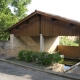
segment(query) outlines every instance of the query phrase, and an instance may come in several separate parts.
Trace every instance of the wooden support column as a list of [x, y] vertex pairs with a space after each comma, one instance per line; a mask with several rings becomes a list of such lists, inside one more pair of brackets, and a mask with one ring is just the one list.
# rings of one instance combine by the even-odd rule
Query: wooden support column
[[43, 38], [42, 34], [40, 34], [40, 52], [44, 52], [44, 36]]

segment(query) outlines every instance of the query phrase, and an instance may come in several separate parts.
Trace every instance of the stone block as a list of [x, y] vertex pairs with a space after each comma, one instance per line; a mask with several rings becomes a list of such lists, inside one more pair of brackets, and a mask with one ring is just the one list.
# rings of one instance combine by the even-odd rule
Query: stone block
[[64, 72], [64, 65], [63, 64], [55, 63], [54, 62], [52, 71], [57, 72]]

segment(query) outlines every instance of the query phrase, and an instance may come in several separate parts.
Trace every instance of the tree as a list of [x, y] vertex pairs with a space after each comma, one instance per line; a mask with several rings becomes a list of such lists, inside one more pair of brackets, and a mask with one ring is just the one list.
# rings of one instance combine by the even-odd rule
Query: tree
[[30, 5], [31, 0], [0, 0], [0, 40], [8, 40], [9, 36], [9, 33], [8, 33], [4, 31], [6, 30], [11, 26], [26, 16], [27, 16], [26, 12], [28, 11], [27, 6], [29, 3]]

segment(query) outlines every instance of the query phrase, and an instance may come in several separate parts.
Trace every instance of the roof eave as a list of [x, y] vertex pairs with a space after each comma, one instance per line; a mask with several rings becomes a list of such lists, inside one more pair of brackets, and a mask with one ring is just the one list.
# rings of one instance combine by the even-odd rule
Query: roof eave
[[7, 32], [8, 30], [8, 32], [16, 26], [17, 26], [26, 20], [30, 18], [36, 14], [41, 14], [39, 15], [47, 16], [53, 18], [55, 18], [59, 20], [65, 21], [69, 23], [72, 23], [76, 25], [80, 26], [80, 22], [79, 22], [65, 18], [62, 18], [64, 17], [54, 15], [47, 13], [36, 10], [35, 11], [23, 19], [12, 26], [13, 27], [8, 28]]

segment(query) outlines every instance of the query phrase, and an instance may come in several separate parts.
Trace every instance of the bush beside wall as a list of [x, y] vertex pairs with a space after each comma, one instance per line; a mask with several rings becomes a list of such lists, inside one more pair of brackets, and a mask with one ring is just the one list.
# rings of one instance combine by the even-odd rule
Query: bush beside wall
[[24, 50], [21, 50], [18, 54], [18, 59], [21, 60], [28, 62], [31, 62], [43, 65], [49, 65], [53, 63], [57, 63], [62, 62], [62, 58], [60, 56], [59, 52], [50, 54], [51, 53], [45, 52], [36, 52]]

